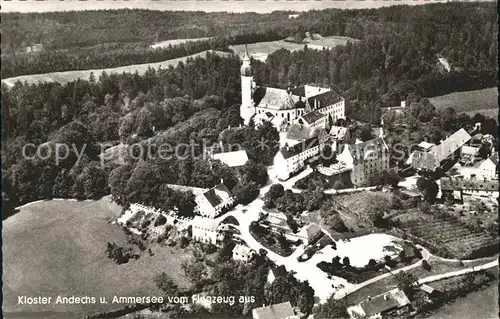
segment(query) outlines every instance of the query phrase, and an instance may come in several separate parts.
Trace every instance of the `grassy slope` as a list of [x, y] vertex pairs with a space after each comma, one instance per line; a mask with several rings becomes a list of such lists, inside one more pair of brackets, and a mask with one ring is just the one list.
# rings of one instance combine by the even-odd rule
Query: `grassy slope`
[[[184, 62], [189, 58], [194, 58], [200, 56], [205, 57], [206, 52], [199, 53], [184, 57], [164, 61], [155, 63], [138, 64], [105, 69], [85, 70], [58, 72], [31, 75], [27, 75], [4, 79], [1, 81], [9, 86], [13, 86], [18, 80], [22, 82], [26, 81], [30, 84], [33, 83], [35, 84], [39, 82], [58, 82], [63, 85], [67, 83], [79, 79], [77, 78], [88, 80], [92, 71], [97, 80], [104, 70], [107, 74], [116, 73], [133, 73], [137, 71], [140, 76], [145, 73], [149, 67], [156, 69], [160, 67], [164, 69], [168, 68], [171, 65], [175, 67], [180, 62]], [[216, 51], [212, 51], [222, 56], [226, 56], [230, 53]]]
[[189, 284], [180, 267], [181, 263], [189, 253], [169, 248], [150, 246], [155, 255], [142, 254], [141, 258], [119, 266], [105, 256], [105, 246], [107, 241], [113, 241], [120, 245], [126, 245], [125, 235], [120, 228], [107, 222], [109, 218], [114, 218], [120, 214], [120, 208], [109, 201], [109, 197], [96, 201], [85, 201], [81, 202], [56, 200], [37, 203], [23, 208], [15, 215], [4, 221], [3, 242], [3, 264], [4, 274], [3, 279], [4, 311], [56, 311], [93, 312], [124, 307], [118, 304], [62, 305], [17, 305], [17, 295], [40, 296], [81, 296], [110, 297], [115, 296], [137, 296], [160, 295], [152, 280], [156, 272], [165, 271], [176, 280], [178, 284], [185, 287]]
[[[291, 51], [304, 49], [304, 45], [308, 45], [309, 48], [316, 49], [322, 49], [322, 47], [327, 47], [332, 48], [339, 45], [346, 45], [348, 41], [354, 42], [359, 40], [346, 37], [330, 36], [332, 37], [322, 37], [316, 40], [306, 40], [310, 43], [302, 44], [287, 42], [283, 40], [264, 42], [252, 43], [247, 45], [250, 54], [256, 59], [265, 60], [269, 54], [273, 53], [273, 52], [283, 48]], [[245, 44], [239, 45], [231, 45], [230, 47], [234, 52], [240, 56], [243, 56], [245, 51]]]
[[498, 111], [498, 93], [497, 88], [489, 88], [478, 90], [461, 92], [457, 92], [436, 97], [429, 98], [430, 102], [435, 105], [436, 109], [444, 109], [449, 107], [453, 107], [457, 113], [465, 112], [472, 116], [476, 113], [479, 112], [496, 118]]

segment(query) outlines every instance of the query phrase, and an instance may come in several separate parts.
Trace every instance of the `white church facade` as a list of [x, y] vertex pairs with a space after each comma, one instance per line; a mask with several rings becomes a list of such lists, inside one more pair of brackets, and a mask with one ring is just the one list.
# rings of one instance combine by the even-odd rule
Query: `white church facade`
[[241, 85], [242, 101], [240, 109], [240, 115], [243, 119], [245, 125], [248, 125], [251, 119], [257, 124], [267, 121], [271, 122], [279, 131], [283, 131], [291, 125], [296, 123], [301, 118], [308, 118], [308, 113], [315, 112], [313, 118], [324, 126], [328, 123], [328, 116], [334, 122], [341, 118], [345, 120], [345, 99], [330, 88], [324, 88], [312, 85], [305, 85], [286, 89], [267, 87], [257, 87], [254, 82], [250, 58], [246, 48], [242, 64], [240, 71], [241, 75]]

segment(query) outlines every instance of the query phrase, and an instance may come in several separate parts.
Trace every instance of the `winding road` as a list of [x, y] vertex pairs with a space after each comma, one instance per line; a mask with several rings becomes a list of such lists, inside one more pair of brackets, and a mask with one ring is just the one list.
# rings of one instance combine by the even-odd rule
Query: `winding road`
[[[256, 251], [265, 250], [268, 258], [278, 265], [284, 265], [288, 271], [294, 271], [297, 279], [305, 281], [307, 280], [319, 298], [321, 303], [325, 302], [333, 293], [335, 299], [341, 299], [350, 294], [366, 286], [403, 271], [407, 271], [421, 266], [423, 261], [432, 257], [446, 261], [454, 262], [459, 260], [447, 259], [432, 255], [427, 249], [419, 245], [416, 246], [421, 249], [422, 259], [415, 263], [378, 276], [358, 284], [351, 284], [342, 278], [333, 276], [330, 277], [316, 266], [318, 262], [322, 260], [321, 254], [316, 254], [310, 259], [304, 262], [299, 262], [297, 257], [303, 254], [305, 248], [303, 244], [297, 248], [292, 255], [285, 257], [278, 254], [260, 244], [250, 233], [249, 229], [252, 222], [258, 220], [260, 212], [264, 211], [264, 196], [272, 185], [278, 183], [283, 185], [285, 189], [290, 189], [295, 192], [302, 192], [293, 188], [295, 182], [310, 174], [313, 170], [309, 168], [303, 171], [299, 174], [286, 181], [280, 181], [275, 178], [271, 167], [268, 171], [269, 177], [268, 183], [260, 189], [260, 194], [256, 199], [246, 206], [238, 205], [232, 210], [221, 216], [216, 219], [220, 222], [229, 216], [236, 218], [239, 224], [238, 228], [240, 232], [241, 239], [244, 240], [249, 247]], [[460, 270], [419, 279], [419, 283], [429, 282], [490, 268], [499, 265], [497, 260], [480, 266], [472, 267]], [[372, 189], [373, 187], [364, 188], [348, 189], [342, 191], [330, 190], [324, 192], [331, 194], [346, 193]], [[333, 239], [330, 234], [319, 225], [323, 231]], [[463, 261], [465, 264], [472, 261]]]

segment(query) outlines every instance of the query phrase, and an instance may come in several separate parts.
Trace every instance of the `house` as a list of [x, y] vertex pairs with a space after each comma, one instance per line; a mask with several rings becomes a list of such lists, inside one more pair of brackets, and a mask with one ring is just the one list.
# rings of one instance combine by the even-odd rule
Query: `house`
[[441, 166], [444, 161], [449, 158], [465, 144], [471, 139], [471, 136], [462, 128], [456, 132], [436, 146], [432, 147], [429, 151], [425, 152], [414, 152], [411, 164], [415, 169], [420, 170], [427, 170], [434, 171]]
[[345, 140], [349, 139], [348, 127], [336, 126], [332, 126], [329, 133], [333, 138], [340, 140]]
[[284, 265], [279, 265], [281, 266], [273, 267], [269, 270], [267, 278], [267, 282], [271, 284], [276, 278], [283, 277], [287, 275], [287, 273], [286, 269]]
[[34, 44], [29, 46], [28, 46], [24, 49], [26, 49], [26, 53], [39, 52], [43, 51], [43, 45], [41, 44]]
[[422, 284], [420, 287], [420, 291], [421, 290], [427, 294], [428, 296], [432, 298], [440, 296], [442, 293], [441, 291], [430, 286], [426, 284]]
[[392, 290], [376, 296], [367, 299], [354, 306], [348, 308], [347, 310], [352, 319], [367, 318], [382, 318], [382, 316], [393, 310], [399, 310], [401, 313], [408, 310], [410, 306], [410, 301], [404, 292], [396, 288]]
[[493, 196], [498, 197], [499, 193], [499, 184], [498, 179], [493, 180], [474, 178], [465, 178], [445, 177], [440, 178], [440, 186], [442, 194], [445, 195], [450, 194], [454, 198], [459, 199], [463, 202], [463, 195], [464, 193], [472, 195], [485, 196]]
[[225, 164], [230, 167], [240, 167], [245, 165], [248, 161], [248, 156], [245, 150], [237, 150], [239, 151], [226, 152], [215, 154], [212, 155], [212, 159], [217, 160], [219, 160]]
[[464, 145], [461, 149], [461, 160], [465, 163], [470, 163], [472, 164], [481, 159], [479, 155], [479, 153], [480, 147], [477, 147]]
[[389, 161], [390, 157], [389, 150], [384, 138], [380, 137], [364, 142], [359, 141], [353, 145], [350, 144], [344, 145], [343, 151], [337, 156], [337, 160], [346, 164], [351, 170], [351, 181], [354, 186], [361, 186], [369, 182], [370, 177], [389, 169]]
[[198, 242], [206, 243], [210, 243], [216, 245], [219, 241], [223, 239], [223, 235], [219, 226], [219, 222], [214, 219], [197, 216], [195, 216], [191, 222], [192, 228], [192, 239]]
[[492, 156], [482, 162], [481, 162], [479, 167], [481, 176], [486, 179], [498, 179], [498, 153], [494, 153]]
[[253, 319], [299, 319], [299, 316], [296, 315], [289, 301], [281, 303], [253, 309], [252, 312]]
[[293, 174], [305, 166], [305, 161], [315, 156], [320, 154], [321, 149], [321, 145], [317, 137], [313, 137], [293, 146], [286, 145], [278, 152], [274, 158], [274, 168], [277, 178], [282, 180], [286, 180]]
[[195, 197], [195, 201], [197, 205], [195, 208], [195, 213], [208, 218], [214, 218], [220, 214], [224, 211], [230, 208], [234, 203], [234, 198], [229, 190], [222, 181], [219, 184], [205, 192]]
[[[262, 119], [261, 114], [265, 114], [267, 118], [273, 117], [273, 122], [275, 118], [282, 119], [275, 122], [281, 124], [277, 128], [281, 130], [286, 127], [284, 121], [288, 125], [292, 125], [302, 116], [313, 111], [317, 111], [326, 116], [330, 116], [335, 120], [339, 118], [345, 118], [345, 99], [330, 88], [324, 88], [312, 85], [305, 85], [298, 87], [285, 89], [268, 87], [256, 87], [253, 76], [248, 50], [246, 49], [240, 70], [241, 76], [241, 82], [242, 102], [240, 108], [240, 115], [243, 119], [246, 126], [253, 117]], [[307, 119], [308, 122], [315, 119], [317, 115], [311, 115], [311, 119]]]
[[428, 152], [429, 151], [434, 147], [437, 146], [433, 143], [430, 143], [425, 141], [421, 141], [417, 146], [420, 151]]
[[307, 243], [308, 245], [312, 245], [316, 243], [324, 234], [322, 230], [318, 225], [312, 224], [308, 226], [307, 226], [306, 230], [307, 236]]
[[246, 246], [239, 244], [237, 244], [233, 249], [233, 259], [237, 261], [249, 262], [250, 261], [255, 257], [256, 252], [252, 249]]

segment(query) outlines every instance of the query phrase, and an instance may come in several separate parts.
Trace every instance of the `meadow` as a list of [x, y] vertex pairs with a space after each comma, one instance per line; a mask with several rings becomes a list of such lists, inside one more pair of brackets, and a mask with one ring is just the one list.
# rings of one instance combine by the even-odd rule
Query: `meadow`
[[429, 101], [439, 110], [451, 107], [455, 109], [458, 114], [464, 112], [473, 117], [477, 112], [497, 119], [498, 109], [498, 91], [496, 87], [494, 88], [490, 88], [478, 90], [461, 92], [456, 92], [440, 96], [429, 98]]
[[[267, 58], [268, 55], [280, 49], [286, 49], [290, 51], [302, 50], [306, 44], [310, 49], [321, 50], [324, 48], [332, 48], [339, 45], [346, 45], [349, 41], [354, 42], [358, 40], [347, 37], [335, 36], [323, 37], [315, 33], [314, 39], [306, 39], [304, 44], [294, 43], [281, 40], [276, 41], [262, 42], [247, 44], [249, 53], [253, 58], [264, 62]], [[230, 47], [235, 53], [241, 57], [244, 55], [245, 49], [245, 43], [240, 45], [231, 45]]]
[[[164, 61], [155, 63], [138, 64], [104, 69], [82, 70], [49, 73], [28, 75], [2, 79], [2, 84], [5, 84], [11, 88], [17, 81], [26, 82], [29, 84], [36, 84], [39, 82], [58, 82], [62, 85], [75, 80], [80, 79], [88, 80], [90, 78], [90, 74], [93, 73], [97, 80], [104, 71], [108, 74], [115, 73], [121, 74], [122, 73], [133, 73], [137, 72], [139, 75], [143, 75], [150, 67], [154, 69], [162, 68], [165, 69], [171, 66], [175, 67], [180, 62], [186, 62], [187, 58], [205, 57], [208, 51], [207, 51], [179, 58]], [[227, 56], [231, 53], [208, 50], [212, 53], [215, 53], [221, 56]]]
[[52, 297], [54, 301], [57, 296], [84, 296], [105, 297], [109, 300], [114, 296], [162, 296], [152, 280], [157, 273], [164, 271], [168, 273], [180, 287], [189, 287], [190, 283], [181, 268], [182, 261], [192, 256], [189, 252], [174, 248], [149, 244], [154, 255], [143, 253], [139, 259], [120, 265], [107, 258], [105, 251], [107, 241], [114, 242], [121, 246], [127, 246], [126, 236], [120, 227], [109, 222], [120, 215], [122, 208], [110, 201], [109, 196], [97, 201], [52, 200], [38, 202], [21, 207], [18, 213], [4, 221], [3, 240], [3, 281], [4, 313], [23, 312], [69, 312], [74, 317], [99, 311], [119, 309], [125, 306], [121, 304], [73, 304], [19, 305], [16, 300], [19, 295]]

